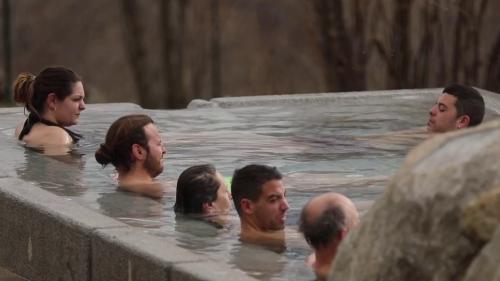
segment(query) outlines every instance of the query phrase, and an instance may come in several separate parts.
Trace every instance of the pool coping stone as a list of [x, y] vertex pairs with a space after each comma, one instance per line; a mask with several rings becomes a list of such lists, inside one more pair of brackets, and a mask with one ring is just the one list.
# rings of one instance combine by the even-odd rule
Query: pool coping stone
[[207, 256], [194, 253], [178, 246], [171, 240], [150, 235], [139, 229], [132, 227], [82, 206], [75, 202], [58, 196], [37, 187], [32, 184], [16, 178], [0, 178], [0, 242], [0, 266], [31, 281], [44, 280], [161, 280], [204, 280], [209, 281], [221, 280], [219, 275], [204, 271], [208, 268], [224, 269], [225, 274], [239, 280], [255, 280], [242, 272], [232, 269], [227, 265], [211, 259]]

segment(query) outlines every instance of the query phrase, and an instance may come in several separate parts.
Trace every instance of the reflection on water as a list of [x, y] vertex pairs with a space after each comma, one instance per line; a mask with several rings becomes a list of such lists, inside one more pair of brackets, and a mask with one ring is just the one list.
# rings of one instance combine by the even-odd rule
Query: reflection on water
[[[200, 254], [208, 254], [214, 259], [231, 265], [235, 268], [241, 270], [254, 277], [260, 280], [312, 280], [314, 276], [310, 269], [306, 266], [304, 260], [310, 253], [309, 248], [298, 232], [294, 229], [288, 228], [285, 234], [287, 242], [286, 251], [275, 251], [259, 246], [240, 242], [239, 237], [239, 229], [240, 231], [239, 219], [235, 213], [231, 218], [222, 228], [202, 219], [195, 219], [182, 216], [176, 216], [174, 225], [175, 233], [175, 243], [179, 246]], [[147, 231], [151, 234], [162, 237], [173, 237], [168, 232], [167, 227]]]
[[231, 258], [228, 262], [231, 264], [259, 280], [271, 280], [273, 277], [278, 276], [283, 272], [287, 264], [287, 256], [279, 254], [272, 251], [267, 251], [257, 246], [246, 244], [231, 250]]
[[116, 189], [114, 192], [104, 193], [97, 199], [100, 209], [105, 215], [116, 218], [133, 226], [155, 228], [164, 225], [163, 216], [165, 204], [163, 200], [156, 200], [130, 192], [122, 191]]
[[[315, 276], [303, 263], [310, 251], [300, 235], [296, 232], [298, 216], [303, 205], [313, 196], [329, 191], [337, 191], [351, 198], [363, 214], [382, 191], [388, 179], [401, 164], [407, 150], [423, 139], [406, 133], [410, 129], [423, 126], [426, 122], [428, 108], [435, 102], [432, 96], [415, 97], [411, 99], [394, 97], [338, 100], [333, 103], [253, 107], [219, 108], [168, 111], [162, 110], [120, 110], [120, 105], [96, 108], [89, 106], [76, 130], [86, 137], [75, 150], [82, 156], [69, 160], [44, 156], [29, 150], [9, 149], [7, 159], [17, 159], [12, 166], [18, 177], [134, 226], [146, 228], [149, 233], [175, 241], [179, 246], [213, 257], [262, 280], [311, 280]], [[283, 173], [290, 208], [286, 223], [288, 230], [286, 251], [280, 254], [255, 246], [241, 244], [238, 238], [240, 222], [235, 211], [231, 210], [230, 221], [221, 229], [203, 221], [176, 217], [173, 211], [176, 177], [189, 166], [212, 162], [224, 176], [231, 176], [235, 169], [251, 163], [262, 163], [276, 166]], [[144, 113], [152, 116], [168, 145], [166, 171], [158, 178], [169, 186], [166, 196], [160, 201], [116, 190], [116, 174], [112, 167], [103, 168], [94, 161], [94, 152], [102, 141], [109, 125], [120, 116], [132, 113]], [[16, 157], [20, 150], [24, 157]], [[404, 132], [399, 136], [391, 132]]]
[[36, 183], [41, 187], [61, 196], [79, 196], [85, 193], [88, 188], [82, 184], [82, 172], [85, 160], [79, 154], [72, 154], [53, 156], [46, 156], [39, 153], [34, 149], [26, 148], [24, 151], [24, 165], [20, 166], [15, 169], [18, 177], [26, 181]]

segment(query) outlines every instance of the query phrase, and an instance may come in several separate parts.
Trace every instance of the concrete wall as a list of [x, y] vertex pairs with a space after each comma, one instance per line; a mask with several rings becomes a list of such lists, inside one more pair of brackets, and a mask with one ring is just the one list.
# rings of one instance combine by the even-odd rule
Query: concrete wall
[[225, 264], [216, 262], [205, 256], [192, 253], [176, 246], [167, 239], [155, 237], [110, 218], [92, 211], [75, 203], [52, 194], [26, 182], [13, 178], [0, 178], [0, 266], [33, 281], [42, 280], [130, 280], [254, 280], [241, 272], [230, 268]]

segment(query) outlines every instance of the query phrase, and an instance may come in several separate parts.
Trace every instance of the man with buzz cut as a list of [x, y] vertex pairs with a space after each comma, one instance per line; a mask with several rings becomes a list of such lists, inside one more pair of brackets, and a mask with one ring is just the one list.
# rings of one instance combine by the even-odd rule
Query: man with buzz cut
[[285, 188], [282, 182], [282, 174], [274, 167], [263, 165], [251, 164], [235, 171], [232, 179], [231, 188], [232, 196], [236, 210], [240, 218], [241, 228], [240, 239], [245, 242], [280, 248], [284, 246], [284, 232], [286, 217], [289, 205], [285, 197]]
[[477, 90], [471, 87], [460, 85], [452, 85], [445, 87], [435, 104], [429, 111], [429, 118], [427, 124], [427, 131], [431, 133], [438, 133], [447, 132], [479, 125], [483, 119], [485, 111], [485, 106], [483, 98]]

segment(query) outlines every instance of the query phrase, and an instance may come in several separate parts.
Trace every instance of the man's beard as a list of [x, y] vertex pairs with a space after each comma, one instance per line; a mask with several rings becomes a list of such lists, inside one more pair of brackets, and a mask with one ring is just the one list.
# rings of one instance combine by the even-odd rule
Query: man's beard
[[161, 160], [157, 160], [155, 159], [148, 153], [144, 166], [144, 167], [153, 179], [154, 178], [161, 174], [163, 170], [163, 165], [161, 164]]

